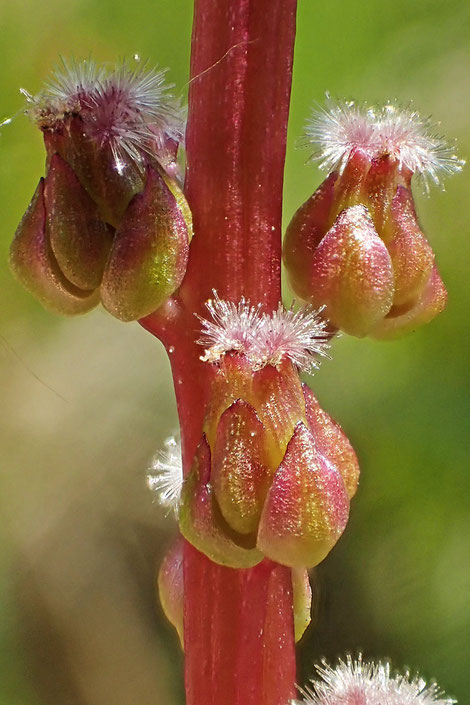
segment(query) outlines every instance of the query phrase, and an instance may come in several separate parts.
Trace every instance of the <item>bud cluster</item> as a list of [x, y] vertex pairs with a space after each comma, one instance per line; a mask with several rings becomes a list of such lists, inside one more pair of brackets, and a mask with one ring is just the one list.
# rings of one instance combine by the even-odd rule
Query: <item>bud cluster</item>
[[177, 179], [176, 151], [183, 135], [181, 108], [164, 83], [164, 73], [150, 70], [144, 64], [133, 68], [125, 62], [110, 71], [98, 69], [93, 62], [84, 61], [65, 66], [38, 96], [27, 94], [28, 112], [43, 134], [47, 154], [45, 179], [41, 179], [28, 209], [19, 226], [11, 248], [11, 266], [19, 281], [48, 308], [71, 316], [90, 310], [101, 300], [107, 310], [121, 320], [134, 320], [153, 312], [177, 289], [185, 273], [192, 230], [191, 215]]
[[458, 171], [462, 165], [442, 138], [432, 134], [430, 126], [415, 113], [390, 104], [378, 110], [356, 105], [331, 103], [329, 107], [313, 117], [307, 129], [307, 141], [317, 148], [313, 155], [330, 174], [313, 195], [295, 214], [287, 229], [284, 244], [284, 259], [293, 289], [297, 295], [316, 306], [325, 306], [325, 314], [335, 327], [355, 336], [370, 336], [381, 339], [395, 338], [430, 320], [445, 307], [446, 291], [434, 262], [434, 254], [418, 223], [411, 190], [411, 178], [415, 172], [427, 186], [429, 179], [439, 184], [441, 175]]
[[214, 561], [236, 568], [254, 566], [265, 556], [279, 563], [296, 568], [313, 567], [324, 558], [343, 532], [348, 518], [350, 500], [356, 489], [358, 478], [357, 460], [353, 450], [341, 429], [321, 408], [310, 389], [300, 383], [299, 366], [315, 366], [315, 354], [325, 354], [329, 337], [316, 312], [309, 309], [297, 312], [279, 310], [268, 316], [243, 301], [237, 305], [216, 298], [207, 304], [214, 320], [203, 322], [203, 344], [210, 344], [202, 358], [212, 364], [212, 387], [203, 427], [203, 435], [190, 472], [183, 485], [180, 510], [180, 527], [184, 536]]

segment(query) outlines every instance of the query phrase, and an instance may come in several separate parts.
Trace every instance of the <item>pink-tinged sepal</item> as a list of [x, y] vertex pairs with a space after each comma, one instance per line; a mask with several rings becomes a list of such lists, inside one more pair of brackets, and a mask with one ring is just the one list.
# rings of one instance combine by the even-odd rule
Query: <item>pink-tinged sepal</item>
[[295, 641], [299, 642], [311, 622], [312, 600], [312, 590], [309, 579], [308, 571], [304, 568], [292, 568], [291, 572], [292, 578], [293, 599], [294, 621]]
[[[306, 129], [306, 142], [314, 147], [312, 157], [330, 172], [333, 193], [327, 220], [331, 228], [318, 243], [319, 228], [300, 227], [298, 214], [305, 212], [305, 205], [299, 210], [288, 229], [284, 245], [284, 257], [293, 291], [316, 306], [326, 305], [325, 315], [333, 326], [358, 337], [372, 334], [376, 337], [395, 337], [431, 319], [444, 305], [443, 287], [431, 275], [435, 255], [418, 225], [411, 190], [411, 181], [415, 173], [429, 191], [429, 180], [440, 185], [442, 177], [460, 171], [464, 163], [454, 154], [452, 145], [435, 132], [430, 122], [409, 109], [403, 109], [393, 102], [378, 108], [352, 102], [335, 102], [328, 98], [328, 107], [315, 112]], [[362, 209], [362, 221], [369, 219], [374, 229], [367, 238], [354, 237], [353, 232], [367, 231], [367, 227], [344, 228], [345, 214], [357, 213]]]
[[334, 221], [335, 215], [348, 208], [362, 202], [364, 191], [364, 186], [368, 171], [371, 165], [371, 159], [367, 152], [360, 148], [356, 148], [351, 151], [347, 162], [342, 172], [335, 185], [335, 196], [332, 210], [329, 215], [330, 217], [330, 224]]
[[447, 292], [438, 271], [434, 265], [429, 279], [417, 301], [409, 306], [394, 306], [386, 318], [378, 324], [371, 333], [371, 337], [382, 340], [389, 340], [397, 338], [407, 333], [414, 331], [422, 325], [427, 323], [444, 310], [447, 300]]
[[44, 197], [47, 216], [47, 228], [52, 249], [60, 269], [70, 282], [81, 289], [95, 289], [99, 287], [114, 233], [110, 227], [100, 219], [97, 207], [78, 180], [73, 170], [58, 154], [54, 154], [50, 162], [49, 170], [45, 180]]
[[337, 172], [332, 172], [307, 201], [295, 213], [286, 231], [283, 247], [283, 260], [289, 275], [290, 284], [296, 294], [305, 300], [309, 300], [310, 280], [310, 266], [315, 249], [327, 231], [334, 197], [334, 187], [338, 176]]
[[178, 288], [185, 274], [190, 240], [192, 232], [191, 225], [185, 217], [189, 211], [183, 212], [178, 201], [184, 198], [180, 192], [177, 199], [167, 183], [167, 178], [158, 170], [148, 167], [145, 190], [133, 198], [116, 233], [104, 274], [101, 289], [101, 297], [104, 306], [111, 314], [124, 321], [136, 320], [152, 313]]
[[237, 532], [243, 534], [252, 534], [256, 532], [264, 501], [273, 471], [267, 466], [265, 457], [266, 437], [265, 430], [255, 411], [251, 405], [242, 400], [237, 400], [223, 413], [219, 421], [212, 459], [211, 481], [218, 504], [225, 520]]
[[183, 610], [184, 590], [183, 567], [183, 539], [179, 537], [164, 557], [158, 572], [157, 581], [158, 592], [161, 605], [164, 613], [168, 620], [176, 628], [182, 647], [184, 643], [183, 630]]
[[359, 480], [360, 471], [357, 456], [350, 442], [339, 424], [331, 418], [327, 412], [323, 410], [312, 391], [307, 385], [302, 384], [305, 399], [307, 420], [318, 450], [338, 470], [342, 477], [350, 500], [355, 495]]
[[116, 157], [109, 143], [98, 144], [85, 130], [82, 117], [77, 116], [67, 119], [61, 127], [43, 131], [48, 166], [56, 152], [71, 166], [81, 183], [98, 207], [102, 219], [114, 227], [118, 227], [132, 198], [145, 187], [145, 168], [124, 151], [120, 155], [117, 169]]
[[10, 266], [18, 281], [47, 308], [57, 313], [72, 315], [84, 313], [96, 306], [99, 300], [99, 291], [87, 290], [78, 288], [67, 279], [61, 270], [53, 253], [48, 235], [46, 209], [44, 198], [44, 180], [41, 179], [31, 202], [17, 230], [10, 249]]
[[390, 238], [386, 243], [392, 261], [395, 278], [395, 289], [393, 305], [398, 306], [411, 303], [418, 298], [430, 277], [434, 262], [434, 254], [432, 249], [422, 232], [417, 221], [411, 190], [400, 185], [392, 202], [388, 231]]
[[[179, 520], [181, 533], [193, 546], [206, 555], [214, 562], [233, 568], [246, 568], [254, 566], [262, 560], [263, 556], [254, 546], [254, 541], [245, 541], [243, 536], [234, 532], [224, 519], [213, 495], [213, 490], [210, 480], [211, 450], [204, 436], [196, 452], [190, 473], [185, 479], [182, 490], [179, 514]], [[241, 546], [242, 542], [249, 544], [245, 547]]]
[[268, 365], [253, 373], [252, 388], [252, 395], [248, 400], [254, 407], [266, 431], [266, 437], [267, 441], [266, 450], [270, 465], [275, 468], [280, 464], [298, 421], [306, 421], [305, 410], [305, 404], [298, 372], [287, 358], [276, 367]]
[[265, 446], [263, 453], [270, 467], [276, 468], [281, 461], [296, 424], [300, 421], [305, 421], [305, 405], [298, 373], [288, 359], [284, 359], [277, 367], [269, 365], [254, 371], [251, 361], [243, 354], [227, 353], [221, 359], [218, 366], [214, 368], [210, 399], [205, 415], [204, 430], [213, 449], [219, 420], [226, 409], [238, 399], [242, 399], [254, 408], [265, 430], [264, 438]]
[[214, 447], [219, 420], [223, 413], [239, 398], [249, 402], [252, 397], [252, 385], [253, 371], [249, 361], [244, 355], [229, 352], [223, 355], [219, 364], [212, 366], [211, 392], [208, 405], [206, 409], [203, 429], [210, 446]]
[[362, 202], [368, 209], [373, 220], [376, 229], [383, 239], [386, 239], [384, 231], [389, 217], [391, 204], [397, 190], [397, 182], [403, 180], [398, 171], [398, 162], [391, 158], [389, 154], [384, 154], [373, 159], [363, 185], [362, 198]]
[[317, 450], [313, 436], [304, 424], [299, 423], [289, 444], [284, 458], [275, 475], [263, 509], [259, 529], [257, 546], [266, 556], [279, 563], [293, 567], [313, 567], [323, 560], [340, 537], [347, 523], [349, 511], [349, 500], [342, 477], [336, 468]]
[[366, 209], [362, 206], [353, 206], [342, 212], [316, 249], [311, 266], [311, 280], [310, 301], [315, 306], [326, 306], [325, 315], [333, 325], [348, 333], [360, 337], [365, 336], [389, 311], [393, 302], [394, 282], [392, 263], [387, 249], [375, 230], [373, 223]]

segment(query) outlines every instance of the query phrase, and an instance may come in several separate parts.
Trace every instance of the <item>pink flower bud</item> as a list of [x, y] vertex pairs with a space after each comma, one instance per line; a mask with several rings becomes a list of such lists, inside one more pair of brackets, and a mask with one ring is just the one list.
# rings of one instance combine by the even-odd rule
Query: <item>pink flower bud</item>
[[[314, 115], [307, 128], [306, 141], [315, 147], [314, 157], [332, 172], [314, 194], [296, 213], [286, 231], [283, 254], [292, 287], [296, 294], [318, 307], [326, 305], [325, 314], [334, 326], [359, 337], [378, 331], [393, 330], [393, 337], [404, 333], [410, 328], [431, 319], [444, 307], [444, 297], [436, 292], [430, 304], [425, 295], [434, 261], [434, 255], [417, 222], [410, 186], [412, 177], [416, 172], [428, 189], [427, 178], [439, 184], [441, 174], [451, 174], [461, 169], [463, 161], [457, 159], [443, 138], [434, 134], [429, 123], [414, 113], [390, 104], [378, 109], [352, 103], [336, 104], [331, 101], [328, 108]], [[361, 227], [369, 236], [362, 240], [340, 230], [345, 213], [356, 213], [362, 207], [362, 220], [374, 228]], [[426, 315], [408, 316], [406, 324], [389, 325], [386, 321], [418, 306], [426, 308]], [[384, 245], [390, 255], [387, 264]]]
[[351, 334], [361, 337], [367, 334], [389, 311], [393, 303], [394, 279], [391, 260], [387, 249], [375, 230], [372, 220], [363, 206], [352, 206], [341, 213], [332, 227], [317, 246], [311, 261], [311, 281], [310, 300], [314, 306], [326, 305], [325, 314], [333, 325]]
[[316, 448], [313, 436], [303, 423], [299, 423], [289, 444], [284, 458], [275, 475], [264, 506], [260, 522], [257, 545], [266, 556], [279, 563], [296, 567], [313, 567], [322, 561], [340, 537], [347, 523], [349, 511], [349, 500], [342, 477], [338, 471]]
[[30, 217], [25, 215], [12, 248], [12, 265], [21, 281], [46, 305], [62, 313], [81, 313], [96, 305], [100, 294], [105, 307], [120, 320], [134, 320], [152, 313], [177, 289], [185, 273], [192, 230], [191, 212], [177, 181], [176, 154], [183, 130], [179, 105], [168, 93], [163, 81], [164, 74], [147, 70], [145, 65], [134, 70], [124, 63], [110, 71], [99, 70], [93, 63], [84, 61], [65, 66], [41, 94], [28, 97], [30, 115], [43, 132], [47, 153], [47, 171], [40, 208], [45, 210], [45, 225], [30, 252], [25, 250], [32, 237], [24, 233]]
[[[293, 313], [279, 310], [270, 315], [262, 313], [245, 302], [229, 304], [216, 298], [207, 305], [215, 322], [203, 321], [204, 336], [201, 342], [207, 347], [203, 359], [212, 364], [212, 383], [203, 426], [205, 435], [196, 454], [191, 472], [184, 483], [179, 514], [182, 534], [198, 549], [217, 562], [235, 567], [255, 564], [263, 555], [285, 565], [302, 568], [315, 565], [325, 557], [343, 531], [349, 513], [349, 497], [355, 493], [359, 471], [355, 454], [341, 429], [319, 406], [314, 396], [301, 385], [297, 366], [314, 365], [313, 352], [325, 354], [325, 327], [311, 311]], [[309, 620], [310, 593], [304, 574], [297, 573], [297, 630], [301, 635]]]

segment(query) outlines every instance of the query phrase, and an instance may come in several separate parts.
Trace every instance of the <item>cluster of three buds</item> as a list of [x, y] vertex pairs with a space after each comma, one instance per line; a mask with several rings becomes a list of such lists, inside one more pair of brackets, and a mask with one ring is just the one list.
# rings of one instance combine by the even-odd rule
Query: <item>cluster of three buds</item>
[[153, 312], [180, 286], [185, 273], [192, 230], [191, 214], [176, 177], [176, 153], [181, 130], [177, 125], [177, 106], [173, 107], [162, 131], [158, 129], [149, 106], [161, 104], [161, 74], [120, 66], [109, 75], [99, 71], [92, 64], [82, 62], [60, 75], [53, 90], [30, 99], [32, 116], [43, 132], [47, 155], [45, 179], [41, 179], [31, 202], [19, 226], [11, 247], [10, 264], [19, 281], [48, 308], [66, 315], [84, 313], [101, 302], [110, 313], [123, 321], [135, 320]]

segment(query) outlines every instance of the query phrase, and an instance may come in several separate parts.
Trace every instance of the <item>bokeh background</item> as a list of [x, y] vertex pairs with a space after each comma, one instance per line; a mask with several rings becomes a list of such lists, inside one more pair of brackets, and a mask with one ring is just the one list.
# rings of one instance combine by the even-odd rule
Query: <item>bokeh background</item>
[[[44, 169], [40, 135], [21, 114], [0, 135], [0, 388], [1, 392], [0, 685], [0, 705], [182, 705], [182, 658], [176, 638], [155, 601], [154, 572], [176, 528], [153, 502], [145, 485], [145, 472], [152, 454], [177, 425], [169, 367], [161, 347], [136, 324], [121, 324], [99, 310], [76, 320], [61, 319], [46, 312], [13, 281], [6, 264], [10, 239]], [[314, 659], [362, 649], [367, 656], [392, 658], [395, 665], [421, 669], [464, 703], [469, 695], [470, 579], [469, 369], [470, 169], [448, 181], [446, 193], [433, 189], [430, 199], [418, 194], [419, 215], [434, 247], [449, 294], [448, 308], [436, 321], [400, 342], [374, 343], [343, 337], [335, 342], [333, 360], [325, 363], [311, 382], [324, 407], [339, 420], [355, 444], [362, 465], [362, 481], [346, 536], [315, 574], [315, 621], [300, 645], [300, 683], [309, 674]], [[285, 192], [285, 221], [320, 182], [320, 174], [294, 146], [312, 101], [322, 101], [327, 89], [333, 96], [379, 101], [397, 98], [442, 122], [442, 131], [458, 140], [460, 156], [470, 154], [470, 6], [466, 0], [318, 1], [300, 0]], [[136, 53], [170, 69], [169, 76], [183, 94], [186, 90], [192, 8], [190, 0], [47, 0], [4, 0], [0, 5], [0, 119], [21, 110], [20, 86], [36, 92], [60, 55], [111, 61]]]

